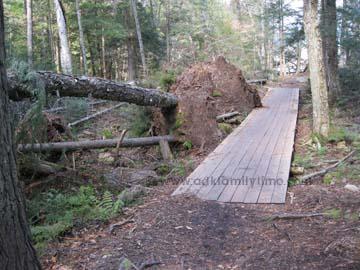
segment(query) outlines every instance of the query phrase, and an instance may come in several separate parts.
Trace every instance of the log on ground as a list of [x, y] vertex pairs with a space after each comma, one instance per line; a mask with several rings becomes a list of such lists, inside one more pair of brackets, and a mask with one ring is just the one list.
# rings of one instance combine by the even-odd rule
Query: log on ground
[[[42, 81], [47, 93], [56, 94], [57, 92], [62, 96], [85, 97], [91, 96], [98, 99], [118, 101], [126, 102], [144, 106], [152, 106], [164, 108], [172, 108], [177, 106], [178, 99], [175, 95], [154, 89], [148, 89], [124, 83], [93, 77], [88, 77], [84, 76], [78, 77], [46, 71], [38, 71], [36, 72], [38, 79]], [[9, 74], [9, 96], [14, 100], [19, 100], [23, 97], [29, 97], [32, 89], [30, 89], [29, 85], [20, 81], [18, 77], [13, 74]]]
[[[90, 140], [82, 141], [64, 142], [54, 143], [34, 144], [18, 145], [17, 150], [22, 153], [33, 152], [59, 152], [68, 151], [89, 149], [93, 149], [110, 148], [117, 147], [119, 139], [110, 139], [108, 140]], [[169, 142], [175, 142], [177, 141], [175, 137], [170, 135], [165, 136], [160, 136], [137, 138], [129, 138], [123, 140], [120, 147], [136, 147], [156, 145], [162, 140]]]

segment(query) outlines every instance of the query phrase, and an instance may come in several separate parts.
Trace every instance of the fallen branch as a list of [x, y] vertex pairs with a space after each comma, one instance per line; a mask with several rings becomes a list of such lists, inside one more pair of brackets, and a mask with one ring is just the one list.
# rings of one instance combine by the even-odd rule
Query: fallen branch
[[346, 155], [345, 157], [338, 161], [334, 164], [326, 168], [321, 170], [304, 176], [300, 178], [299, 177], [300, 182], [305, 182], [311, 179], [325, 174], [334, 169], [344, 162], [352, 156], [353, 156], [356, 151], [357, 150], [355, 150]]
[[274, 220], [286, 219], [284, 220], [295, 219], [299, 219], [309, 217], [314, 217], [323, 216], [326, 214], [324, 213], [285, 213], [281, 214], [277, 214], [266, 219], [273, 221]]
[[120, 227], [124, 226], [125, 225], [130, 223], [134, 223], [135, 222], [133, 218], [134, 217], [131, 217], [121, 222], [115, 223], [116, 224], [111, 224], [109, 227], [109, 233], [112, 234], [113, 234], [114, 229]]
[[72, 127], [80, 124], [81, 123], [88, 121], [99, 116], [109, 112], [126, 104], [127, 103], [120, 103], [116, 105], [107, 109], [100, 111], [96, 113], [80, 119], [71, 123], [68, 124], [68, 127]]
[[152, 260], [151, 261], [147, 261], [141, 264], [139, 268], [137, 269], [139, 270], [143, 270], [147, 268], [149, 268], [153, 266], [163, 264], [160, 261]]
[[120, 147], [123, 141], [128, 130], [126, 129], [122, 131], [120, 138], [116, 146], [116, 157], [119, 157], [119, 153]]
[[240, 115], [240, 113], [236, 111], [234, 112], [232, 112], [220, 115], [216, 117], [216, 121], [219, 122], [224, 122], [226, 120], [234, 117]]
[[286, 237], [289, 241], [293, 241], [292, 240], [289, 234], [286, 230], [282, 230], [274, 223], [272, 224], [275, 229], [280, 233]]
[[[119, 139], [110, 139], [108, 140], [93, 140], [66, 142], [51, 143], [18, 145], [17, 151], [24, 153], [31, 152], [58, 152], [89, 149], [113, 148], [117, 146]], [[162, 140], [170, 142], [176, 142], [177, 140], [174, 136], [169, 135], [165, 136], [160, 136], [137, 138], [132, 138], [124, 139], [121, 144], [121, 147], [135, 147], [157, 145]]]
[[247, 83], [250, 84], [258, 84], [262, 85], [266, 84], [267, 80], [268, 79], [255, 79], [253, 80], [247, 80]]

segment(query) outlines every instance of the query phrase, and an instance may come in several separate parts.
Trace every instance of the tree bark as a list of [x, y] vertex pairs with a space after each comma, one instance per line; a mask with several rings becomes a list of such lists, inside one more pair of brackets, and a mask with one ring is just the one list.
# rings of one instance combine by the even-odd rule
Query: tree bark
[[[23, 153], [32, 152], [57, 152], [89, 149], [93, 149], [110, 148], [117, 147], [119, 139], [110, 139], [106, 140], [82, 141], [68, 142], [50, 143], [38, 144], [34, 144], [18, 145], [18, 151]], [[139, 138], [135, 138], [123, 139], [121, 143], [120, 147], [135, 147], [157, 145], [162, 140], [169, 142], [175, 142], [176, 138], [173, 136], [168, 135], [168, 136], [147, 137]]]
[[338, 57], [337, 34], [337, 27], [336, 0], [322, 0], [322, 17], [321, 15], [322, 30], [325, 62], [327, 74], [327, 79], [329, 91], [330, 100], [334, 102], [337, 96], [338, 98], [340, 91], [340, 86], [338, 72]]
[[[349, 52], [344, 43], [345, 43], [345, 41], [348, 37], [348, 23], [344, 14], [343, 12], [342, 16], [341, 29], [340, 44], [341, 54], [340, 52], [341, 58], [341, 63], [343, 66], [347, 66], [348, 64], [348, 60]], [[345, 11], [348, 7], [348, 0], [343, 0], [343, 8]]]
[[33, 68], [33, 30], [32, 11], [32, 0], [26, 0], [26, 9], [27, 27], [27, 47], [28, 59], [28, 63], [29, 67]]
[[304, 17], [305, 33], [308, 45], [308, 52], [312, 98], [313, 110], [313, 131], [326, 137], [329, 131], [329, 121], [328, 90], [327, 86], [326, 69], [324, 58], [323, 45], [320, 28], [320, 23], [318, 13], [318, 0], [304, 0]]
[[296, 50], [297, 52], [296, 51], [297, 57], [297, 61], [296, 74], [299, 74], [301, 71], [301, 47], [300, 40], [297, 44]]
[[17, 169], [13, 145], [12, 128], [10, 121], [11, 118], [9, 105], [7, 77], [5, 67], [5, 47], [3, 1], [0, 0], [0, 122], [2, 126], [0, 130], [0, 154], [1, 158], [0, 167], [0, 238], [0, 269], [5, 270], [34, 270], [41, 269], [41, 267], [31, 242], [31, 236], [25, 212], [25, 201], [20, 191], [20, 185], [17, 175]]
[[143, 42], [142, 37], [140, 24], [137, 11], [136, 0], [130, 0], [135, 21], [137, 37], [139, 45], [140, 54], [143, 68], [144, 75], [146, 78], [147, 74], [147, 68], [145, 55]]
[[79, 0], [76, 0], [76, 7], [77, 19], [79, 31], [79, 38], [81, 51], [83, 68], [84, 72], [84, 75], [87, 75], [88, 72], [87, 67], [87, 63], [86, 50], [84, 36], [82, 24], [81, 19], [81, 12], [80, 7]]
[[54, 63], [56, 62], [56, 58], [54, 50], [55, 45], [54, 44], [53, 31], [52, 26], [52, 22], [51, 7], [50, 0], [48, 0], [47, 3], [48, 7], [47, 22], [47, 30], [49, 47], [51, 55], [51, 59], [52, 63]]
[[136, 59], [136, 55], [134, 47], [133, 37], [130, 33], [130, 35], [127, 39], [127, 44], [128, 62], [127, 60], [128, 68], [128, 76], [127, 80], [130, 81], [134, 81], [137, 77]]
[[286, 72], [286, 66], [285, 53], [284, 34], [284, 21], [283, 0], [280, 0], [280, 7], [279, 22], [279, 26], [280, 44], [280, 76], [283, 77], [285, 76]]
[[[94, 77], [78, 77], [51, 72], [39, 71], [37, 74], [39, 80], [42, 80], [46, 92], [54, 94], [58, 91], [61, 97], [62, 96], [88, 97], [90, 95], [94, 98], [108, 100], [128, 102], [143, 106], [153, 106], [165, 108], [171, 108], [176, 107], [178, 101], [177, 97], [170, 93], [168, 93], [154, 89], [148, 89], [108, 80]], [[27, 85], [19, 81], [16, 76], [10, 74], [10, 91], [9, 96], [18, 101], [22, 97], [29, 97], [31, 90]]]
[[61, 3], [60, 0], [54, 0], [55, 9], [56, 13], [60, 43], [60, 54], [61, 66], [63, 73], [71, 75], [72, 73], [72, 65], [71, 54], [69, 46], [67, 30], [66, 26], [66, 22], [63, 8]]

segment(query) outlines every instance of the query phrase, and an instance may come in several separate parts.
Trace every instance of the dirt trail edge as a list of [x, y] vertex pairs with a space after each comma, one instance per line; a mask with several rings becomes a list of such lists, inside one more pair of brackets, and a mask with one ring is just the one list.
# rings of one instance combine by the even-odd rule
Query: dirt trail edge
[[[360, 202], [357, 194], [336, 186], [325, 186], [321, 184], [290, 186], [286, 205], [259, 205], [225, 204], [214, 202], [202, 201], [192, 197], [178, 196], [174, 197], [170, 195], [179, 182], [170, 182], [151, 190], [143, 203], [125, 210], [125, 213], [112, 223], [131, 220], [109, 232], [109, 224], [91, 227], [77, 235], [52, 244], [42, 258], [45, 269], [95, 269], [118, 270], [120, 263], [125, 258], [138, 266], [150, 260], [160, 261], [161, 264], [146, 269], [360, 269], [360, 249], [359, 220], [331, 215], [331, 209], [342, 209], [346, 212], [359, 214]], [[268, 217], [283, 213], [330, 213], [326, 215], [291, 219], [272, 219]], [[304, 89], [304, 85], [295, 81], [290, 84]]]

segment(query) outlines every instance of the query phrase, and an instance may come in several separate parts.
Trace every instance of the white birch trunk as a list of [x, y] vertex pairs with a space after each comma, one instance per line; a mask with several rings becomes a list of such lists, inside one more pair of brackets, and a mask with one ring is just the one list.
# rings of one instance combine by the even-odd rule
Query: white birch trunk
[[135, 1], [137, 0], [131, 0], [131, 4], [134, 17], [136, 26], [136, 29], [139, 46], [141, 58], [144, 74], [146, 77], [147, 73], [147, 69], [145, 55], [142, 37], [140, 24], [137, 11], [136, 3]]
[[29, 67], [33, 68], [33, 31], [32, 12], [32, 0], [26, 0], [26, 7], [27, 25], [27, 47], [28, 59], [28, 63]]
[[61, 66], [63, 73], [72, 75], [72, 63], [70, 50], [69, 45], [65, 18], [64, 14], [60, 0], [54, 0], [55, 9], [56, 13], [58, 28], [60, 43], [60, 54]]

